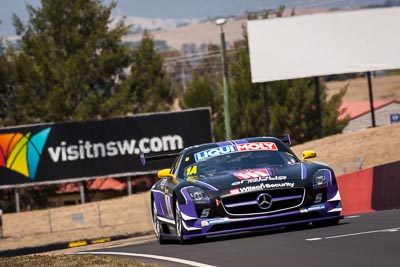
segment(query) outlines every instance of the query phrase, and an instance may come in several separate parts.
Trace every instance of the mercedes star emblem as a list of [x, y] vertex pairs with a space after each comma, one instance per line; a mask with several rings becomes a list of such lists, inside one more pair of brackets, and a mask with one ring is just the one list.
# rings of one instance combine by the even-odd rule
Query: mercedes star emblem
[[265, 193], [261, 193], [257, 198], [257, 202], [258, 206], [262, 209], [267, 209], [271, 207], [272, 203], [272, 198], [269, 194]]

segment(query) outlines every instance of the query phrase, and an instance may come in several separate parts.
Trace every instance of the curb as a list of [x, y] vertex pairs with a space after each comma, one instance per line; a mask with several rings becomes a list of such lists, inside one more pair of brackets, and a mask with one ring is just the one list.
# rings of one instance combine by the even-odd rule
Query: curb
[[4, 250], [0, 251], [0, 257], [10, 257], [41, 253], [57, 250], [83, 246], [102, 243], [124, 239], [145, 236], [152, 232], [142, 232], [140, 233], [128, 234], [122, 235], [118, 235], [107, 237], [102, 237], [91, 239], [83, 239], [75, 241], [69, 242], [61, 242], [44, 245], [40, 246], [32, 247], [26, 247], [15, 249], [8, 250]]

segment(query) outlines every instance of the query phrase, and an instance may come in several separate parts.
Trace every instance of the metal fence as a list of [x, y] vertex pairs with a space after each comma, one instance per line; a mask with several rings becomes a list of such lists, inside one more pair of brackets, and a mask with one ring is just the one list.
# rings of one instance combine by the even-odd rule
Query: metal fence
[[94, 238], [106, 236], [146, 232], [152, 230], [150, 215], [149, 193], [147, 192], [126, 197], [105, 201], [96, 202], [72, 206], [27, 212], [7, 214], [3, 215], [3, 239], [0, 243], [0, 250], [12, 248], [16, 246], [15, 242], [21, 241], [31, 245], [43, 244], [51, 242], [68, 241], [78, 240], [84, 238]]

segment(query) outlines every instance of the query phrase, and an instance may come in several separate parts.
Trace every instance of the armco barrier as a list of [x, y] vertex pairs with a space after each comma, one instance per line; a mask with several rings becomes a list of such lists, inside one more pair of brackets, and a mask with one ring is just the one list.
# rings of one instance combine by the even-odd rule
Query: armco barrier
[[108, 237], [103, 237], [95, 239], [84, 239], [72, 242], [62, 242], [33, 247], [25, 247], [16, 249], [6, 250], [0, 251], [0, 257], [10, 257], [26, 255], [33, 254], [37, 254], [52, 251], [70, 248], [83, 246], [113, 241], [130, 238], [137, 237], [145, 236], [153, 233], [151, 232], [140, 232], [142, 233], [137, 233], [121, 235], [117, 235]]
[[400, 161], [378, 166], [377, 166], [346, 174], [338, 176], [337, 180], [341, 195], [343, 208], [342, 215], [346, 215], [359, 213], [372, 212], [378, 210], [396, 209], [400, 207]]
[[373, 168], [368, 168], [355, 172], [342, 175], [337, 177], [337, 181], [339, 188], [342, 200], [342, 204], [343, 208], [342, 215], [347, 215], [351, 214], [358, 213], [372, 212], [374, 210], [371, 207], [371, 199], [373, 183]]
[[372, 199], [372, 203], [371, 207], [376, 210], [381, 210], [396, 209], [400, 208], [400, 162], [393, 162], [395, 163], [384, 164], [386, 165], [377, 166], [373, 168], [373, 182]]

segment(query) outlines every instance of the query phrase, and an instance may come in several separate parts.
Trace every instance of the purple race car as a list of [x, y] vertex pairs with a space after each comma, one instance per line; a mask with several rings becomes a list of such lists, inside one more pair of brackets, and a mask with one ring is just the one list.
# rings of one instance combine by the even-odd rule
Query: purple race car
[[342, 209], [340, 196], [334, 172], [331, 168], [325, 165], [304, 161], [305, 159], [315, 157], [316, 153], [312, 151], [303, 151], [303, 159], [299, 160], [289, 147], [290, 137], [283, 140], [271, 137], [260, 137], [199, 145], [186, 148], [177, 155], [172, 167], [158, 172], [158, 181], [152, 186], [151, 193], [152, 218], [156, 237], [160, 243], [170, 239], [176, 239], [182, 243], [192, 238], [284, 226], [312, 224], [320, 226], [337, 224], [342, 217], [340, 213]]

